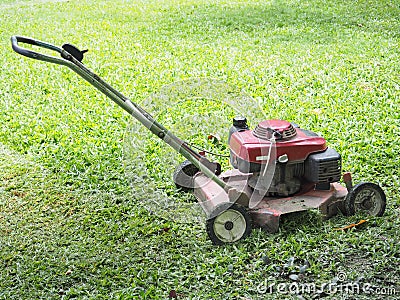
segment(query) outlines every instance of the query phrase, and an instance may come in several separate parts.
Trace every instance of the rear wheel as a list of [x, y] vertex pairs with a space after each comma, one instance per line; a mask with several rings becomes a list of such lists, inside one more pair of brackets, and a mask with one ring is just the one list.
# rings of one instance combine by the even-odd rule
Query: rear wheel
[[386, 197], [382, 189], [379, 185], [372, 183], [361, 183], [356, 185], [352, 189], [347, 195], [344, 201], [346, 213], [348, 215], [353, 215], [359, 212], [366, 215], [375, 216], [382, 216], [385, 210], [386, 206]]
[[213, 244], [218, 245], [222, 245], [228, 243], [233, 243], [245, 238], [250, 234], [252, 229], [252, 225], [251, 218], [244, 208], [238, 205], [229, 203], [229, 207], [221, 212], [216, 216], [208, 220], [206, 226], [208, 235]]

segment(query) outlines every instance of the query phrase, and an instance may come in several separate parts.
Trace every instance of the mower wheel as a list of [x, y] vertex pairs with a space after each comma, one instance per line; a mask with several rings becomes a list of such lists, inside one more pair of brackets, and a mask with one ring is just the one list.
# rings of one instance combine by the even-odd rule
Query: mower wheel
[[194, 188], [194, 175], [199, 172], [199, 169], [192, 163], [188, 160], [186, 160], [177, 167], [173, 175], [173, 180], [176, 186], [183, 191], [188, 192], [192, 191]]
[[208, 236], [214, 245], [222, 245], [228, 243], [233, 243], [245, 238], [251, 233], [252, 227], [252, 221], [250, 216], [243, 207], [236, 204], [229, 203], [226, 209], [217, 208], [217, 209], [223, 211], [216, 216], [212, 218], [207, 220], [206, 227]]
[[379, 185], [372, 183], [367, 182], [355, 185], [352, 189], [347, 195], [344, 201], [345, 210], [347, 215], [353, 215], [359, 212], [364, 213], [371, 216], [382, 216], [385, 210], [386, 206], [386, 197], [382, 189]]

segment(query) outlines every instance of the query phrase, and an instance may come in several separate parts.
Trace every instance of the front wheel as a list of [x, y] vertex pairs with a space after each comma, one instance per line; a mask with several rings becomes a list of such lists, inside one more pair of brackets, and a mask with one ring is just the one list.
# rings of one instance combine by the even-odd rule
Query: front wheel
[[233, 243], [240, 240], [246, 238], [250, 234], [252, 229], [252, 225], [251, 218], [244, 208], [236, 204], [233, 204], [224, 210], [215, 217], [208, 220], [206, 226], [207, 232], [210, 239], [215, 245], [222, 245], [228, 243]]
[[359, 212], [372, 216], [382, 216], [385, 210], [386, 206], [386, 197], [382, 189], [379, 185], [372, 183], [361, 183], [356, 185], [352, 189], [347, 195], [344, 201], [345, 209], [347, 215], [353, 215]]

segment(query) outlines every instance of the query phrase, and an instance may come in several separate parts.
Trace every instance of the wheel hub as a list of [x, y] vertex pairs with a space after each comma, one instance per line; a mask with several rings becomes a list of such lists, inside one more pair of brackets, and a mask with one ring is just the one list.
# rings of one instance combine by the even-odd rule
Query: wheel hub
[[371, 199], [365, 199], [362, 203], [362, 208], [365, 210], [370, 210], [373, 206], [373, 201], [372, 203]]
[[371, 191], [365, 190], [364, 192], [360, 193], [355, 202], [355, 204], [359, 206], [360, 209], [368, 211], [373, 210], [376, 205], [374, 198], [375, 195], [373, 191]]
[[232, 221], [227, 221], [224, 226], [225, 226], [225, 229], [229, 231], [233, 229], [234, 225]]

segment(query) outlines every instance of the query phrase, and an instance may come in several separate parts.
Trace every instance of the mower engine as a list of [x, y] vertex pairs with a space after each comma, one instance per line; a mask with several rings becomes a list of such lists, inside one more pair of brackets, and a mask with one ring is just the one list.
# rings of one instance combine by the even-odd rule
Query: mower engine
[[[310, 130], [303, 129], [295, 124], [282, 120], [268, 120], [260, 122], [253, 130], [249, 129], [246, 118], [236, 117], [230, 130], [228, 140], [230, 151], [230, 161], [233, 169], [216, 174], [217, 180], [206, 175], [190, 162], [186, 161], [177, 168], [174, 174], [174, 181], [178, 187], [191, 189], [207, 216], [206, 230], [211, 240], [216, 245], [235, 242], [249, 235], [253, 226], [260, 227], [271, 233], [279, 231], [280, 216], [288, 214], [313, 209], [319, 210], [324, 218], [329, 218], [340, 212], [346, 215], [353, 215], [357, 212], [372, 216], [382, 216], [386, 206], [386, 196], [379, 185], [368, 182], [363, 182], [353, 186], [350, 172], [342, 174], [340, 154], [327, 146], [326, 140]], [[345, 187], [340, 184], [341, 179], [345, 183]]]
[[[298, 193], [306, 183], [314, 183], [317, 190], [329, 190], [331, 183], [339, 181], [341, 177], [341, 156], [333, 149], [327, 147], [326, 140], [313, 132], [299, 128], [297, 125], [281, 120], [267, 120], [258, 124], [254, 130], [249, 130], [246, 119], [242, 117], [235, 117], [229, 134], [230, 160], [233, 167], [243, 173], [252, 173], [248, 181], [249, 186], [267, 196], [288, 196]], [[269, 163], [273, 171], [272, 179], [265, 180], [265, 171]]]

